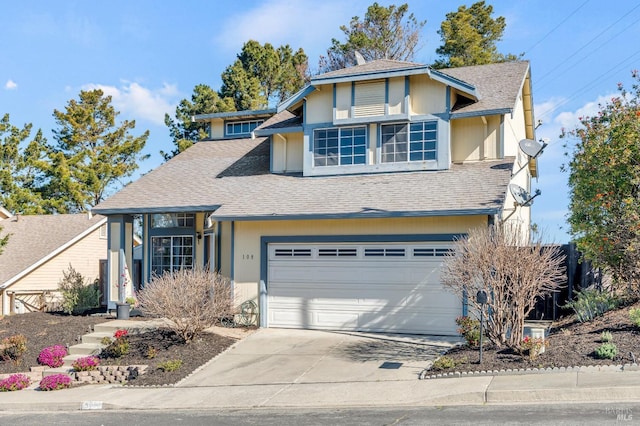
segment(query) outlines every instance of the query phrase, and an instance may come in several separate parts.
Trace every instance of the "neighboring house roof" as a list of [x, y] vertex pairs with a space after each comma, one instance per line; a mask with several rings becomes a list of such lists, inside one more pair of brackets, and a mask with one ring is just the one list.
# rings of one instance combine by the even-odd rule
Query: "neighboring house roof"
[[480, 100], [470, 103], [452, 112], [452, 118], [461, 118], [466, 116], [486, 114], [490, 112], [501, 114], [512, 112], [522, 91], [523, 85], [529, 73], [529, 61], [520, 61], [444, 69], [440, 70], [441, 73], [466, 82], [476, 87], [480, 95]]
[[436, 216], [474, 214], [495, 214], [502, 208], [511, 174], [513, 159], [453, 165], [450, 170], [318, 177], [307, 177], [269, 173], [270, 142], [265, 137], [253, 140], [249, 139], [202, 142], [195, 144], [157, 169], [140, 178], [94, 208], [95, 212], [104, 214], [195, 211], [215, 211], [213, 217], [222, 220], [331, 218], [348, 217]]
[[67, 214], [65, 215], [18, 215], [0, 221], [0, 225], [3, 229], [3, 235], [9, 235], [8, 243], [0, 256], [0, 288], [5, 288], [20, 278], [55, 256], [87, 235], [106, 222], [107, 217], [96, 215], [90, 218], [87, 214]]
[[5, 207], [0, 206], [0, 220], [8, 218], [12, 216], [11, 212], [10, 212], [4, 208]]

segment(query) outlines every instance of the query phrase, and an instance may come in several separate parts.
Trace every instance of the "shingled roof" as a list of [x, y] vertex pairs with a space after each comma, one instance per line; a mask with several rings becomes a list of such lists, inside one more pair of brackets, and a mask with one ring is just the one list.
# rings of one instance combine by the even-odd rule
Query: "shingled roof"
[[214, 217], [223, 220], [242, 220], [302, 218], [416, 216], [430, 216], [464, 214], [491, 214], [499, 212], [503, 204], [513, 164], [513, 159], [454, 165], [449, 170], [340, 176], [312, 177], [269, 173], [270, 142], [266, 137], [253, 140], [249, 139], [199, 142], [97, 206], [93, 210], [102, 214], [126, 214], [161, 212], [214, 211]]
[[9, 235], [8, 243], [0, 256], [0, 287], [10, 284], [10, 280], [39, 263], [46, 260], [50, 256], [84, 234], [93, 231], [105, 221], [107, 217], [96, 215], [90, 218], [85, 214], [65, 214], [61, 215], [18, 215], [0, 221], [1, 235]]
[[520, 96], [524, 82], [528, 74], [529, 66], [529, 61], [520, 61], [444, 69], [438, 71], [442, 73], [472, 85], [476, 88], [480, 96], [478, 101], [469, 104], [452, 112], [452, 118], [478, 113], [485, 113], [489, 111], [510, 111], [515, 107], [518, 96]]
[[312, 78], [312, 82], [325, 79], [337, 77], [376, 73], [417, 68], [424, 68], [425, 65], [417, 63], [384, 59], [379, 59], [363, 64], [332, 71], [315, 76]]

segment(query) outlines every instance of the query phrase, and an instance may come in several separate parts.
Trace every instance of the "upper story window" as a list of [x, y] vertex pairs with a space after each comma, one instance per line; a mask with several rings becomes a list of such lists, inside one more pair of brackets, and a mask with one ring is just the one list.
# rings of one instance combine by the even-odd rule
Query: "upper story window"
[[314, 131], [314, 143], [313, 147], [314, 163], [315, 166], [353, 165], [366, 163], [366, 129], [363, 125], [356, 127], [333, 128], [325, 129], [318, 129]]
[[151, 228], [165, 228], [188, 227], [192, 228], [194, 225], [194, 215], [189, 213], [167, 213], [163, 214], [153, 214], [151, 218]]
[[425, 121], [423, 122], [394, 124], [384, 125], [381, 126], [381, 142], [382, 152], [381, 161], [385, 163], [415, 161], [436, 160], [437, 156], [437, 121]]
[[251, 120], [241, 121], [225, 122], [225, 136], [234, 136], [246, 134], [250, 134], [254, 129], [264, 122], [264, 119], [258, 120]]

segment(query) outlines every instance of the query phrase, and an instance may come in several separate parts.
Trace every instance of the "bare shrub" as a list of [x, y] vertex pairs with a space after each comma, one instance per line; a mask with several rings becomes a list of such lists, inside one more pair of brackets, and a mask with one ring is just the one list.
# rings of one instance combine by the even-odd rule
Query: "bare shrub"
[[505, 229], [501, 226], [484, 227], [471, 230], [468, 235], [456, 242], [454, 252], [445, 259], [442, 277], [443, 285], [472, 307], [470, 311], [479, 316], [481, 306], [476, 300], [477, 291], [484, 290], [488, 297], [485, 306], [485, 334], [493, 344], [499, 347], [505, 346], [517, 349], [522, 344], [524, 321], [530, 311], [534, 308], [536, 297], [546, 295], [557, 290], [563, 279], [564, 275], [562, 264], [564, 257], [557, 247], [543, 245], [539, 239], [528, 245], [521, 245], [522, 234], [518, 225]]
[[191, 341], [207, 328], [220, 323], [221, 320], [234, 314], [234, 299], [230, 280], [216, 272], [198, 269], [167, 272], [161, 276], [156, 277], [138, 292], [138, 298], [142, 312], [146, 315], [154, 317], [164, 317], [170, 321], [170, 328], [186, 342]]

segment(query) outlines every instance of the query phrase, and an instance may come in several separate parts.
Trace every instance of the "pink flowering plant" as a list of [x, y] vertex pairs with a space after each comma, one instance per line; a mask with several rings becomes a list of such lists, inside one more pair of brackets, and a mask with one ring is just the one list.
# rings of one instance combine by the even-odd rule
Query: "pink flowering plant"
[[29, 386], [31, 383], [30, 379], [26, 375], [22, 374], [14, 374], [0, 381], [0, 392], [4, 392], [11, 391], [21, 390]]
[[77, 359], [73, 362], [72, 366], [75, 371], [90, 371], [95, 370], [100, 363], [99, 359], [94, 356], [88, 356], [86, 357], [82, 357]]
[[41, 351], [38, 357], [38, 364], [45, 365], [54, 368], [61, 367], [64, 363], [63, 359], [68, 353], [66, 347], [61, 345], [53, 345], [55, 346], [46, 347]]
[[45, 391], [49, 391], [63, 389], [71, 387], [71, 379], [68, 375], [64, 374], [56, 374], [54, 375], [46, 376], [41, 380], [39, 384], [40, 390]]

